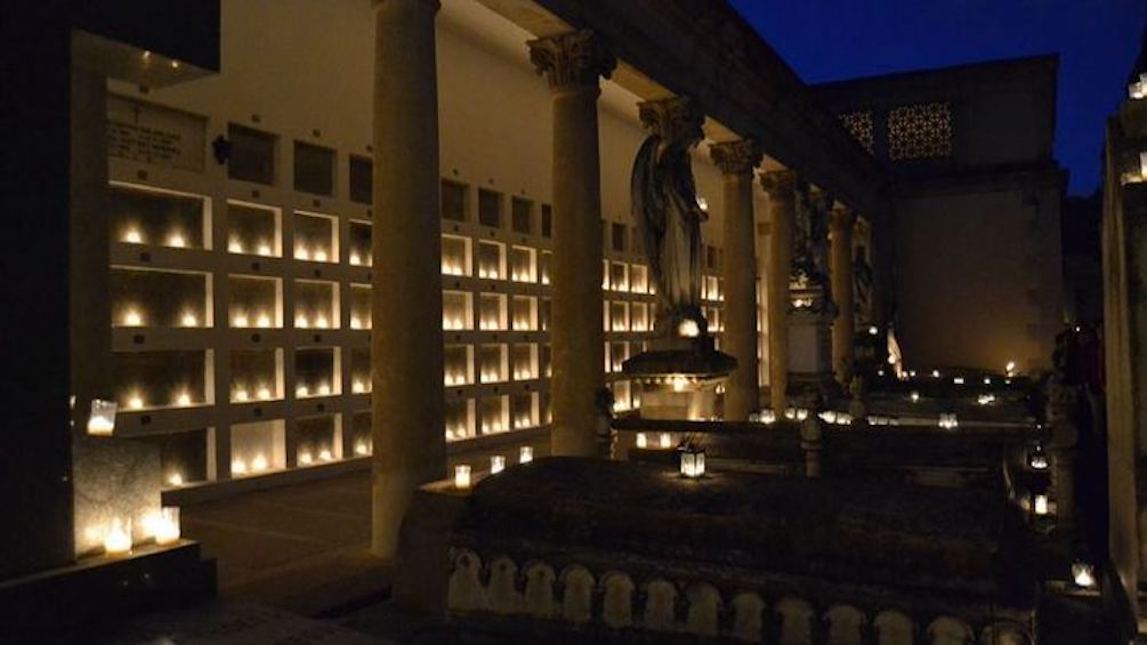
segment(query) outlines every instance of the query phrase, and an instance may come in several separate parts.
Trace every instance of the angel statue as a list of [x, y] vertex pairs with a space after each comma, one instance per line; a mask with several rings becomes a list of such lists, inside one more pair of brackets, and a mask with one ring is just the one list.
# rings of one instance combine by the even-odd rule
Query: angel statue
[[638, 151], [631, 175], [631, 196], [632, 212], [650, 269], [651, 278], [656, 288], [659, 305], [655, 329], [659, 334], [686, 337], [704, 336], [707, 332], [707, 323], [700, 308], [700, 296], [702, 251], [700, 224], [708, 218], [698, 203], [689, 152], [703, 137], [701, 126], [703, 115], [692, 100], [683, 97], [643, 103], [639, 106], [641, 121], [652, 131]]

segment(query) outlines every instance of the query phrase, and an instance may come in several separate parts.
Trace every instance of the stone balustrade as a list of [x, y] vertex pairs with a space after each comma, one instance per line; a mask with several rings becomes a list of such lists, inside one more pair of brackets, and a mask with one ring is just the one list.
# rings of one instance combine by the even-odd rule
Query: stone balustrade
[[901, 607], [858, 607], [838, 600], [824, 601], [758, 589], [740, 589], [698, 580], [670, 580], [658, 577], [645, 579], [614, 569], [596, 572], [576, 563], [559, 568], [537, 558], [519, 563], [504, 554], [482, 557], [471, 549], [455, 547], [451, 550], [447, 605], [453, 619], [464, 621], [474, 615], [515, 617], [561, 624], [568, 629], [598, 629], [621, 634], [631, 630], [784, 645], [1023, 645], [1032, 643], [1030, 626], [1018, 616], [974, 620], [945, 614], [928, 614]]

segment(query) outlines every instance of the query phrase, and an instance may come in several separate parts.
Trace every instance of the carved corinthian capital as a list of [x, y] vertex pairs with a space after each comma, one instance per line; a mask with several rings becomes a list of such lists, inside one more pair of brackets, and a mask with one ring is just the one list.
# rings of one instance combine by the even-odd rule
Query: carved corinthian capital
[[677, 142], [692, 146], [703, 138], [702, 126], [704, 119], [704, 113], [697, 102], [690, 97], [683, 96], [642, 102], [638, 104], [640, 120], [646, 128], [666, 142]]
[[530, 52], [530, 58], [538, 74], [545, 74], [552, 89], [557, 90], [579, 87], [598, 87], [599, 77], [609, 78], [617, 62], [601, 37], [591, 30], [579, 30], [526, 42]]
[[797, 175], [794, 171], [788, 170], [777, 170], [764, 173], [761, 176], [761, 185], [771, 199], [784, 199], [791, 200], [795, 199], [795, 191], [797, 187], [798, 179]]
[[763, 155], [759, 145], [754, 139], [742, 139], [733, 141], [716, 143], [710, 146], [710, 155], [712, 160], [725, 175], [743, 175], [750, 174], [761, 162]]

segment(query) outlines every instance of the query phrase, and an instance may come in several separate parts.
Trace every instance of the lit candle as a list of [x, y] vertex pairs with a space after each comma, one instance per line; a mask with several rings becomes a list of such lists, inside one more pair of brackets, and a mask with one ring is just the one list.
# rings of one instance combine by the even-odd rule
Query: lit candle
[[244, 328], [249, 326], [249, 320], [247, 314], [243, 313], [236, 313], [232, 318], [232, 326], [235, 327]]
[[360, 256], [357, 252], [351, 251], [349, 258], [349, 264], [357, 266], [361, 264], [361, 260]]
[[356, 330], [361, 329], [361, 321], [357, 315], [352, 314], [350, 320], [350, 327]]
[[170, 475], [167, 480], [168, 484], [173, 487], [179, 487], [183, 486], [184, 482], [184, 478], [179, 472], [175, 472]]
[[307, 317], [303, 314], [298, 314], [295, 318], [295, 328], [305, 329], [309, 327], [309, 321]]
[[466, 490], [470, 488], [471, 484], [471, 467], [468, 465], [456, 465], [454, 468], [454, 485], [457, 490]]
[[1049, 514], [1049, 502], [1047, 494], [1036, 494], [1034, 498], [1034, 513], [1041, 516]]
[[319, 314], [316, 319], [315, 323], [315, 327], [322, 329], [325, 329], [329, 327], [329, 322], [327, 317], [323, 314]]
[[362, 440], [355, 441], [354, 451], [356, 455], [364, 456], [370, 454], [370, 448], [366, 442]]
[[327, 383], [321, 383], [318, 388], [318, 392], [320, 396], [329, 396], [331, 393], [331, 386]]
[[104, 539], [104, 544], [105, 554], [109, 557], [122, 557], [130, 554], [133, 545], [131, 533], [131, 519], [122, 519], [116, 516], [111, 521], [106, 531]]
[[142, 326], [143, 322], [142, 314], [137, 309], [131, 308], [125, 312], [122, 318], [122, 325], [129, 327], [137, 327]]
[[181, 318], [181, 322], [182, 326], [187, 327], [198, 327], [198, 320], [196, 315], [192, 312], [184, 312]]
[[636, 434], [635, 443], [636, 447], [643, 449], [648, 447], [648, 441], [647, 437], [645, 433], [640, 432]]
[[265, 471], [268, 467], [268, 463], [266, 459], [263, 455], [257, 455], [252, 461], [251, 465], [253, 471], [258, 472]]
[[141, 395], [137, 393], [129, 395], [128, 404], [129, 409], [137, 410], [142, 409], [144, 405], [143, 399]]
[[1094, 567], [1089, 564], [1081, 562], [1074, 562], [1071, 567], [1072, 578], [1074, 583], [1081, 588], [1091, 588], [1095, 586], [1096, 582], [1094, 574]]
[[326, 251], [320, 249], [316, 250], [313, 256], [314, 261], [319, 262], [328, 262], [328, 257]]
[[242, 242], [237, 238], [231, 238], [228, 244], [228, 248], [229, 252], [234, 253], [244, 253], [244, 248]]
[[136, 228], [133, 227], [126, 230], [121, 240], [126, 243], [141, 244], [143, 240], [141, 232]]
[[333, 455], [330, 449], [325, 448], [320, 451], [319, 458], [322, 461], [329, 462], [333, 460]]
[[305, 247], [300, 246], [296, 247], [294, 257], [298, 260], [310, 260], [310, 255], [308, 251]]
[[241, 459], [236, 459], [231, 462], [231, 475], [242, 475], [247, 473], [247, 465], [245, 461]]
[[108, 401], [99, 399], [94, 399], [91, 404], [91, 411], [87, 425], [87, 432], [92, 435], [109, 436], [113, 434], [115, 426], [115, 421], [118, 404], [112, 401]]
[[249, 400], [248, 391], [244, 388], [240, 388], [235, 390], [232, 397], [234, 401], [241, 402], [245, 402]]
[[146, 534], [154, 538], [156, 545], [165, 546], [173, 544], [179, 540], [181, 535], [180, 524], [180, 515], [178, 507], [162, 507], [158, 512], [144, 518], [144, 529]]
[[309, 389], [307, 385], [303, 384], [297, 386], [296, 391], [296, 397], [305, 397], [309, 396]]
[[256, 326], [260, 328], [270, 328], [272, 325], [270, 316], [266, 313], [260, 313], [257, 319]]
[[670, 448], [672, 443], [671, 439], [671, 435], [668, 433], [660, 433], [659, 438], [659, 444], [661, 448]]
[[176, 400], [176, 404], [181, 407], [187, 407], [192, 405], [192, 401], [190, 393], [185, 391], [181, 391], [177, 396]]
[[491, 457], [490, 474], [497, 474], [503, 471], [505, 467], [505, 457], [502, 455], [493, 455]]
[[167, 240], [167, 245], [176, 248], [184, 248], [186, 245], [186, 240], [182, 233], [177, 231], [170, 234]]
[[313, 458], [312, 453], [308, 450], [304, 451], [301, 451], [298, 456], [298, 463], [305, 466], [313, 464]]
[[271, 256], [272, 254], [271, 246], [265, 242], [260, 242], [257, 248], [258, 255], [263, 256]]
[[271, 389], [267, 386], [264, 385], [259, 387], [257, 394], [258, 398], [262, 400], [268, 400], [272, 398], [272, 394]]

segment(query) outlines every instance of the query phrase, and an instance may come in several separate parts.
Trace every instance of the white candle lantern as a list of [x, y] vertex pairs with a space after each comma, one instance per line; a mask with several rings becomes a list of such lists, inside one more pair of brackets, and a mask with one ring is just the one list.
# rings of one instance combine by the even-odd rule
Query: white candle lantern
[[680, 473], [684, 478], [694, 479], [702, 477], [705, 473], [705, 451], [700, 448], [692, 446], [687, 446], [679, 449], [680, 463]]
[[1071, 566], [1072, 580], [1077, 587], [1087, 589], [1094, 588], [1096, 584], [1094, 569], [1093, 565], [1084, 562], [1076, 561]]
[[635, 442], [636, 448], [644, 449], [648, 447], [648, 439], [645, 433], [640, 432], [636, 434]]
[[1048, 458], [1043, 448], [1042, 443], [1037, 443], [1032, 451], [1029, 455], [1028, 462], [1032, 469], [1041, 471], [1046, 470], [1049, 466]]
[[157, 545], [162, 546], [166, 546], [178, 542], [181, 536], [180, 519], [180, 509], [177, 507], [163, 507], [156, 519], [153, 528], [153, 534]]
[[672, 446], [672, 439], [670, 433], [660, 433], [659, 438], [659, 444], [660, 448], [667, 449]]
[[129, 555], [133, 546], [132, 539], [131, 518], [123, 519], [116, 517], [110, 521], [104, 537], [104, 546], [105, 554], [109, 557], [123, 557]]
[[91, 405], [91, 410], [87, 425], [87, 430], [88, 434], [101, 436], [109, 436], [113, 434], [115, 426], [116, 417], [118, 406], [117, 402], [100, 399], [93, 399]]
[[454, 485], [457, 490], [468, 490], [471, 486], [471, 467], [468, 465], [456, 465], [454, 468]]
[[531, 462], [533, 459], [533, 448], [530, 446], [521, 446], [519, 453], [519, 463], [522, 464]]
[[1033, 498], [1033, 510], [1036, 516], [1045, 516], [1049, 514], [1049, 499], [1047, 493], [1036, 493]]
[[505, 469], [505, 456], [501, 455], [493, 455], [490, 459], [490, 474], [497, 474], [501, 472]]

